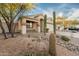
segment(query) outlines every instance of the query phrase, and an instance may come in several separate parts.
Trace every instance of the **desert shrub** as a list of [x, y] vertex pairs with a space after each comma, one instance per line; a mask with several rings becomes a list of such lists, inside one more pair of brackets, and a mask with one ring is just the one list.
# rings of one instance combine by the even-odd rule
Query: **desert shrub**
[[61, 39], [66, 42], [69, 42], [71, 40], [69, 38], [65, 36], [61, 36]]

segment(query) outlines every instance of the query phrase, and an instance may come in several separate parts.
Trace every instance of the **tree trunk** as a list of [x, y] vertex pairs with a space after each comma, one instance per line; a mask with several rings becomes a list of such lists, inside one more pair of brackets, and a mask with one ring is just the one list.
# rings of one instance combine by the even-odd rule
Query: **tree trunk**
[[12, 37], [14, 37], [12, 32], [11, 31], [11, 24], [7, 19], [9, 18], [5, 19], [7, 18], [0, 12], [3, 18], [4, 18], [4, 22], [5, 21], [8, 28], [8, 30]]
[[10, 28], [11, 37], [14, 37], [14, 25], [15, 24], [11, 23]]
[[0, 26], [2, 30], [2, 32], [4, 35], [5, 39], [8, 39], [5, 32], [4, 28], [3, 28], [1, 20], [0, 21]]
[[13, 27], [12, 28], [13, 33], [15, 33], [17, 22], [15, 23], [13, 23]]
[[6, 24], [8, 28], [8, 30], [11, 35], [11, 37], [15, 37], [14, 36], [12, 32], [12, 28], [11, 30], [12, 27], [10, 22], [9, 24], [9, 22], [5, 20]]
[[6, 24], [8, 28], [9, 33], [11, 34], [11, 37], [14, 37], [13, 33], [11, 28], [14, 26], [10, 26], [12, 25], [7, 21], [5, 19]]

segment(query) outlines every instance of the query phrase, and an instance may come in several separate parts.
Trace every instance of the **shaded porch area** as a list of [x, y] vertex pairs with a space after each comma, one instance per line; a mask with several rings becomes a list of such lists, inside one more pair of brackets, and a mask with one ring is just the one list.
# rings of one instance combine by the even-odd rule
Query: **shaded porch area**
[[26, 20], [26, 32], [38, 32], [38, 22], [30, 20]]

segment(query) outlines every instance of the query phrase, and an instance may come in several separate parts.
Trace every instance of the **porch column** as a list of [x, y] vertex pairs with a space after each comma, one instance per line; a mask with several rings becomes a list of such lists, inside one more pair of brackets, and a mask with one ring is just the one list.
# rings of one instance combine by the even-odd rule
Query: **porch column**
[[38, 32], [40, 32], [40, 26], [38, 26]]
[[22, 28], [21, 32], [22, 34], [26, 34], [26, 19], [23, 19], [22, 22]]
[[38, 23], [38, 32], [40, 33], [41, 32], [40, 29], [40, 20]]
[[38, 26], [37, 28], [38, 23], [36, 22], [34, 22], [33, 24], [32, 22], [33, 28], [35, 31], [38, 31]]

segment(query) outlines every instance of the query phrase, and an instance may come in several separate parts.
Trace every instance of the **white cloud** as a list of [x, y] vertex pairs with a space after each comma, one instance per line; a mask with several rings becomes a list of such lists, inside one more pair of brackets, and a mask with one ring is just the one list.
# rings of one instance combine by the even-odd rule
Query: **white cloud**
[[63, 12], [59, 12], [57, 16], [62, 17], [63, 16]]
[[[42, 10], [40, 11], [44, 13], [42, 14], [47, 14], [48, 17], [52, 17], [53, 15], [53, 9], [51, 8], [47, 9], [43, 9], [39, 7], [38, 6], [38, 10]], [[63, 12], [56, 12], [56, 16], [62, 17], [64, 14]]]
[[48, 10], [43, 9], [39, 7], [37, 9], [41, 11], [42, 13], [47, 15], [48, 17], [52, 17], [52, 13], [53, 13], [52, 9]]
[[75, 19], [79, 18], [79, 9], [74, 9], [72, 8], [68, 14], [69, 18], [68, 16], [68, 19]]

